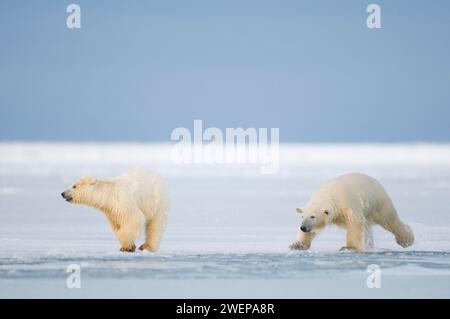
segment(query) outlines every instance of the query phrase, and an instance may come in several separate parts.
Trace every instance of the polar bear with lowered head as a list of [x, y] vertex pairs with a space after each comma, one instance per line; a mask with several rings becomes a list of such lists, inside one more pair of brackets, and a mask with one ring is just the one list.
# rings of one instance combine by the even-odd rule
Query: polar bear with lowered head
[[363, 251], [366, 243], [371, 249], [373, 246], [373, 240], [370, 226], [378, 224], [394, 235], [397, 243], [404, 248], [413, 244], [414, 236], [411, 228], [400, 220], [392, 201], [382, 185], [375, 179], [366, 175], [358, 173], [351, 173], [336, 178], [325, 183], [316, 190], [304, 208], [297, 208], [297, 212], [301, 214], [302, 222], [298, 235], [297, 241], [290, 245], [290, 249], [308, 250], [315, 235], [329, 225], [336, 225], [347, 229], [346, 245], [341, 250]]
[[82, 204], [96, 208], [104, 212], [121, 246], [120, 251], [127, 252], [135, 252], [135, 242], [145, 227], [145, 243], [140, 246], [139, 250], [148, 250], [153, 252], [158, 249], [166, 224], [166, 214], [168, 207], [168, 200], [164, 186], [161, 179], [157, 174], [141, 169], [131, 169], [112, 179], [97, 179], [93, 177], [82, 177], [72, 187], [61, 194], [66, 201], [77, 204]]

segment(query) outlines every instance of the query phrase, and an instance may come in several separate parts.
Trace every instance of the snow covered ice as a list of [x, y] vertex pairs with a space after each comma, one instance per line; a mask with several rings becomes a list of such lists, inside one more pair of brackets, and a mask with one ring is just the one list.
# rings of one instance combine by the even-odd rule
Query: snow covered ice
[[[450, 297], [450, 144], [281, 144], [280, 149], [280, 171], [273, 175], [260, 175], [257, 165], [220, 165], [174, 164], [171, 160], [171, 146], [161, 144], [48, 144], [2, 143], [0, 149], [0, 297], [151, 297], [156, 298], [235, 297], [280, 297], [291, 298], [338, 297]], [[413, 228], [417, 242], [405, 250], [397, 245], [392, 235], [376, 226], [374, 230], [375, 249], [364, 253], [338, 252], [345, 242], [345, 231], [329, 228], [317, 237], [308, 252], [288, 251], [288, 245], [294, 241], [299, 223], [295, 208], [304, 204], [315, 187], [334, 176], [353, 171], [363, 172], [380, 180], [392, 198], [402, 219]], [[81, 175], [114, 176], [134, 165], [155, 170], [165, 178], [171, 198], [168, 227], [159, 253], [119, 253], [119, 245], [104, 216], [91, 208], [67, 204], [59, 194]], [[81, 289], [66, 288], [66, 266], [79, 263], [81, 270]], [[381, 289], [369, 289], [366, 284], [367, 268], [371, 263], [381, 266]]]

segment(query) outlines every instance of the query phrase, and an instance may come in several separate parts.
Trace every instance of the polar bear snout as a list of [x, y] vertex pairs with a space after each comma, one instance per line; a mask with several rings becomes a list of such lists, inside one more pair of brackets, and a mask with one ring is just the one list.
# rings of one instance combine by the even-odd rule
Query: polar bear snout
[[68, 195], [66, 191], [64, 192], [62, 192], [61, 195], [64, 199], [68, 202], [72, 201], [73, 198], [69, 195]]
[[311, 231], [311, 228], [306, 226], [303, 226], [303, 224], [300, 228], [301, 231], [307, 233]]
[[303, 220], [301, 225], [300, 230], [305, 233], [316, 232], [322, 229], [324, 225], [324, 221], [318, 218], [317, 219], [315, 215], [311, 215], [309, 216], [305, 216]]

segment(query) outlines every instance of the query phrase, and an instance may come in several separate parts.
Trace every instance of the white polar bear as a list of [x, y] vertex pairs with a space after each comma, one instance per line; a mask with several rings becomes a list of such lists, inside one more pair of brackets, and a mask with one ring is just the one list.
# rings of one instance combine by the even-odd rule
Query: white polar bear
[[164, 186], [161, 179], [157, 174], [140, 169], [132, 169], [112, 179], [98, 179], [91, 177], [84, 177], [80, 179], [68, 190], [61, 194], [68, 202], [87, 205], [98, 209], [104, 212], [115, 234], [121, 245], [120, 251], [129, 252], [135, 252], [135, 243], [144, 227], [146, 234], [145, 243], [138, 248], [142, 250], [157, 251], [166, 225], [166, 212], [168, 208], [168, 200]]
[[414, 241], [414, 236], [411, 228], [400, 220], [391, 199], [381, 184], [373, 178], [359, 173], [351, 173], [336, 178], [325, 183], [316, 190], [304, 208], [297, 208], [297, 212], [301, 214], [303, 221], [298, 234], [298, 240], [291, 245], [291, 249], [308, 250], [315, 235], [327, 226], [331, 224], [347, 228], [347, 235], [346, 246], [341, 249], [363, 251], [366, 242], [370, 248], [374, 245], [370, 228], [374, 224], [380, 225], [385, 229], [394, 234], [396, 241], [400, 246], [405, 247], [412, 245]]

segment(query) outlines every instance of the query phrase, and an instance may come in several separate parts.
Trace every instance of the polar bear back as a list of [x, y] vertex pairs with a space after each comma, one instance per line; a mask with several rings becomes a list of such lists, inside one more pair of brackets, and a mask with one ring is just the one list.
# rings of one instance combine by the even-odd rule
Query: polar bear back
[[362, 214], [370, 222], [376, 222], [381, 218], [386, 218], [386, 214], [390, 215], [396, 213], [391, 199], [382, 185], [375, 179], [369, 176], [359, 173], [350, 173], [338, 177], [324, 184], [316, 190], [311, 199], [310, 203], [329, 201], [328, 202], [339, 211], [338, 214], [346, 214], [345, 210], [351, 210], [358, 214]]
[[152, 218], [156, 214], [163, 212], [165, 212], [168, 206], [168, 200], [163, 183], [159, 175], [153, 172], [141, 169], [130, 169], [117, 177], [116, 180], [126, 192], [124, 192], [124, 196], [132, 196], [132, 198], [127, 198], [123, 201], [127, 202], [130, 201], [134, 203], [148, 218]]

